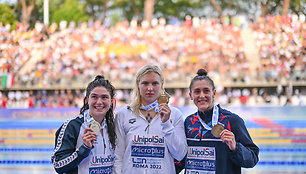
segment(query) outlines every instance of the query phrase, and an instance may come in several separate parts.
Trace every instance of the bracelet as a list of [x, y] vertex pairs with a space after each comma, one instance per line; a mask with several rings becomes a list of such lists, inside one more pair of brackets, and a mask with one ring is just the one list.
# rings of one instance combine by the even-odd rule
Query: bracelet
[[85, 144], [85, 143], [82, 144], [88, 149], [93, 149], [89, 147]]

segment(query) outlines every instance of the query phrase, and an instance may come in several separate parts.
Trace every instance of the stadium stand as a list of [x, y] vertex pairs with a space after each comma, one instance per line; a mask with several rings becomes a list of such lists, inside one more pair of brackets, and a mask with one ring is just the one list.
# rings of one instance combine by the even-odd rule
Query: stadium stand
[[[301, 105], [305, 104], [305, 84], [306, 77], [305, 64], [305, 16], [292, 15], [286, 19], [279, 16], [268, 16], [249, 23], [248, 28], [237, 20], [220, 24], [217, 19], [208, 19], [194, 20], [192, 25], [186, 23], [174, 24], [158, 24], [152, 27], [131, 25], [127, 22], [122, 22], [113, 27], [104, 26], [100, 21], [77, 24], [63, 21], [58, 26], [54, 22], [48, 29], [38, 21], [33, 29], [19, 24], [16, 30], [11, 31], [5, 26], [1, 26], [1, 48], [0, 55], [1, 77], [1, 91], [2, 107], [44, 107], [77, 106], [82, 97], [82, 91], [90, 79], [97, 74], [103, 74], [114, 83], [118, 91], [119, 105], [128, 101], [132, 80], [138, 68], [147, 63], [159, 64], [165, 73], [166, 81], [166, 87], [170, 93], [184, 100], [190, 79], [194, 73], [194, 69], [205, 67], [216, 83], [222, 102], [233, 105], [248, 105], [261, 101], [261, 104], [274, 104], [283, 105], [288, 104]], [[281, 86], [278, 100], [275, 99], [277, 86]], [[73, 97], [63, 97], [59, 103], [58, 90], [63, 95]], [[180, 91], [185, 96], [178, 96], [176, 91]], [[188, 103], [180, 102], [179, 104], [185, 105]], [[252, 100], [255, 96], [260, 99]], [[174, 102], [179, 99], [173, 98]], [[293, 102], [292, 97], [296, 98]]]

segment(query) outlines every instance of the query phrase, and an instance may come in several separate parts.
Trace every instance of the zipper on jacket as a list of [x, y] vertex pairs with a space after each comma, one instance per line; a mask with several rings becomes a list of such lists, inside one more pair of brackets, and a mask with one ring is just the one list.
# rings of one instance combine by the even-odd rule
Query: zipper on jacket
[[200, 143], [202, 139], [202, 133], [203, 135], [204, 127], [203, 129], [200, 125], [200, 130], [201, 128], [200, 133]]
[[148, 124], [145, 129], [145, 132], [148, 132], [149, 130], [149, 124]]
[[101, 129], [101, 132], [104, 146], [104, 155], [105, 153], [106, 147], [105, 140], [103, 132], [103, 129]]

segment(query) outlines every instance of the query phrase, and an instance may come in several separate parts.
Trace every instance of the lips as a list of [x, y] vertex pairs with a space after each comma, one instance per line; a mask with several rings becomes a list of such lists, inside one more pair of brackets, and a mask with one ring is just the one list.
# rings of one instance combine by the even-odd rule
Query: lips
[[154, 96], [154, 94], [152, 93], [147, 93], [146, 96]]
[[198, 100], [197, 102], [201, 104], [204, 104], [208, 102], [207, 100]]
[[95, 106], [94, 108], [98, 110], [102, 110], [106, 107], [104, 106]]

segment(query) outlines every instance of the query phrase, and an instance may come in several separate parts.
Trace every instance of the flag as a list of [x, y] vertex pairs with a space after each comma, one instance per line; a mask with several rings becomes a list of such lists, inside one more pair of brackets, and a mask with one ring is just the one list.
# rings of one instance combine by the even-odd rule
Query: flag
[[5, 88], [11, 88], [13, 86], [14, 82], [14, 77], [13, 73], [9, 73], [11, 74], [6, 74], [1, 76], [1, 86]]

